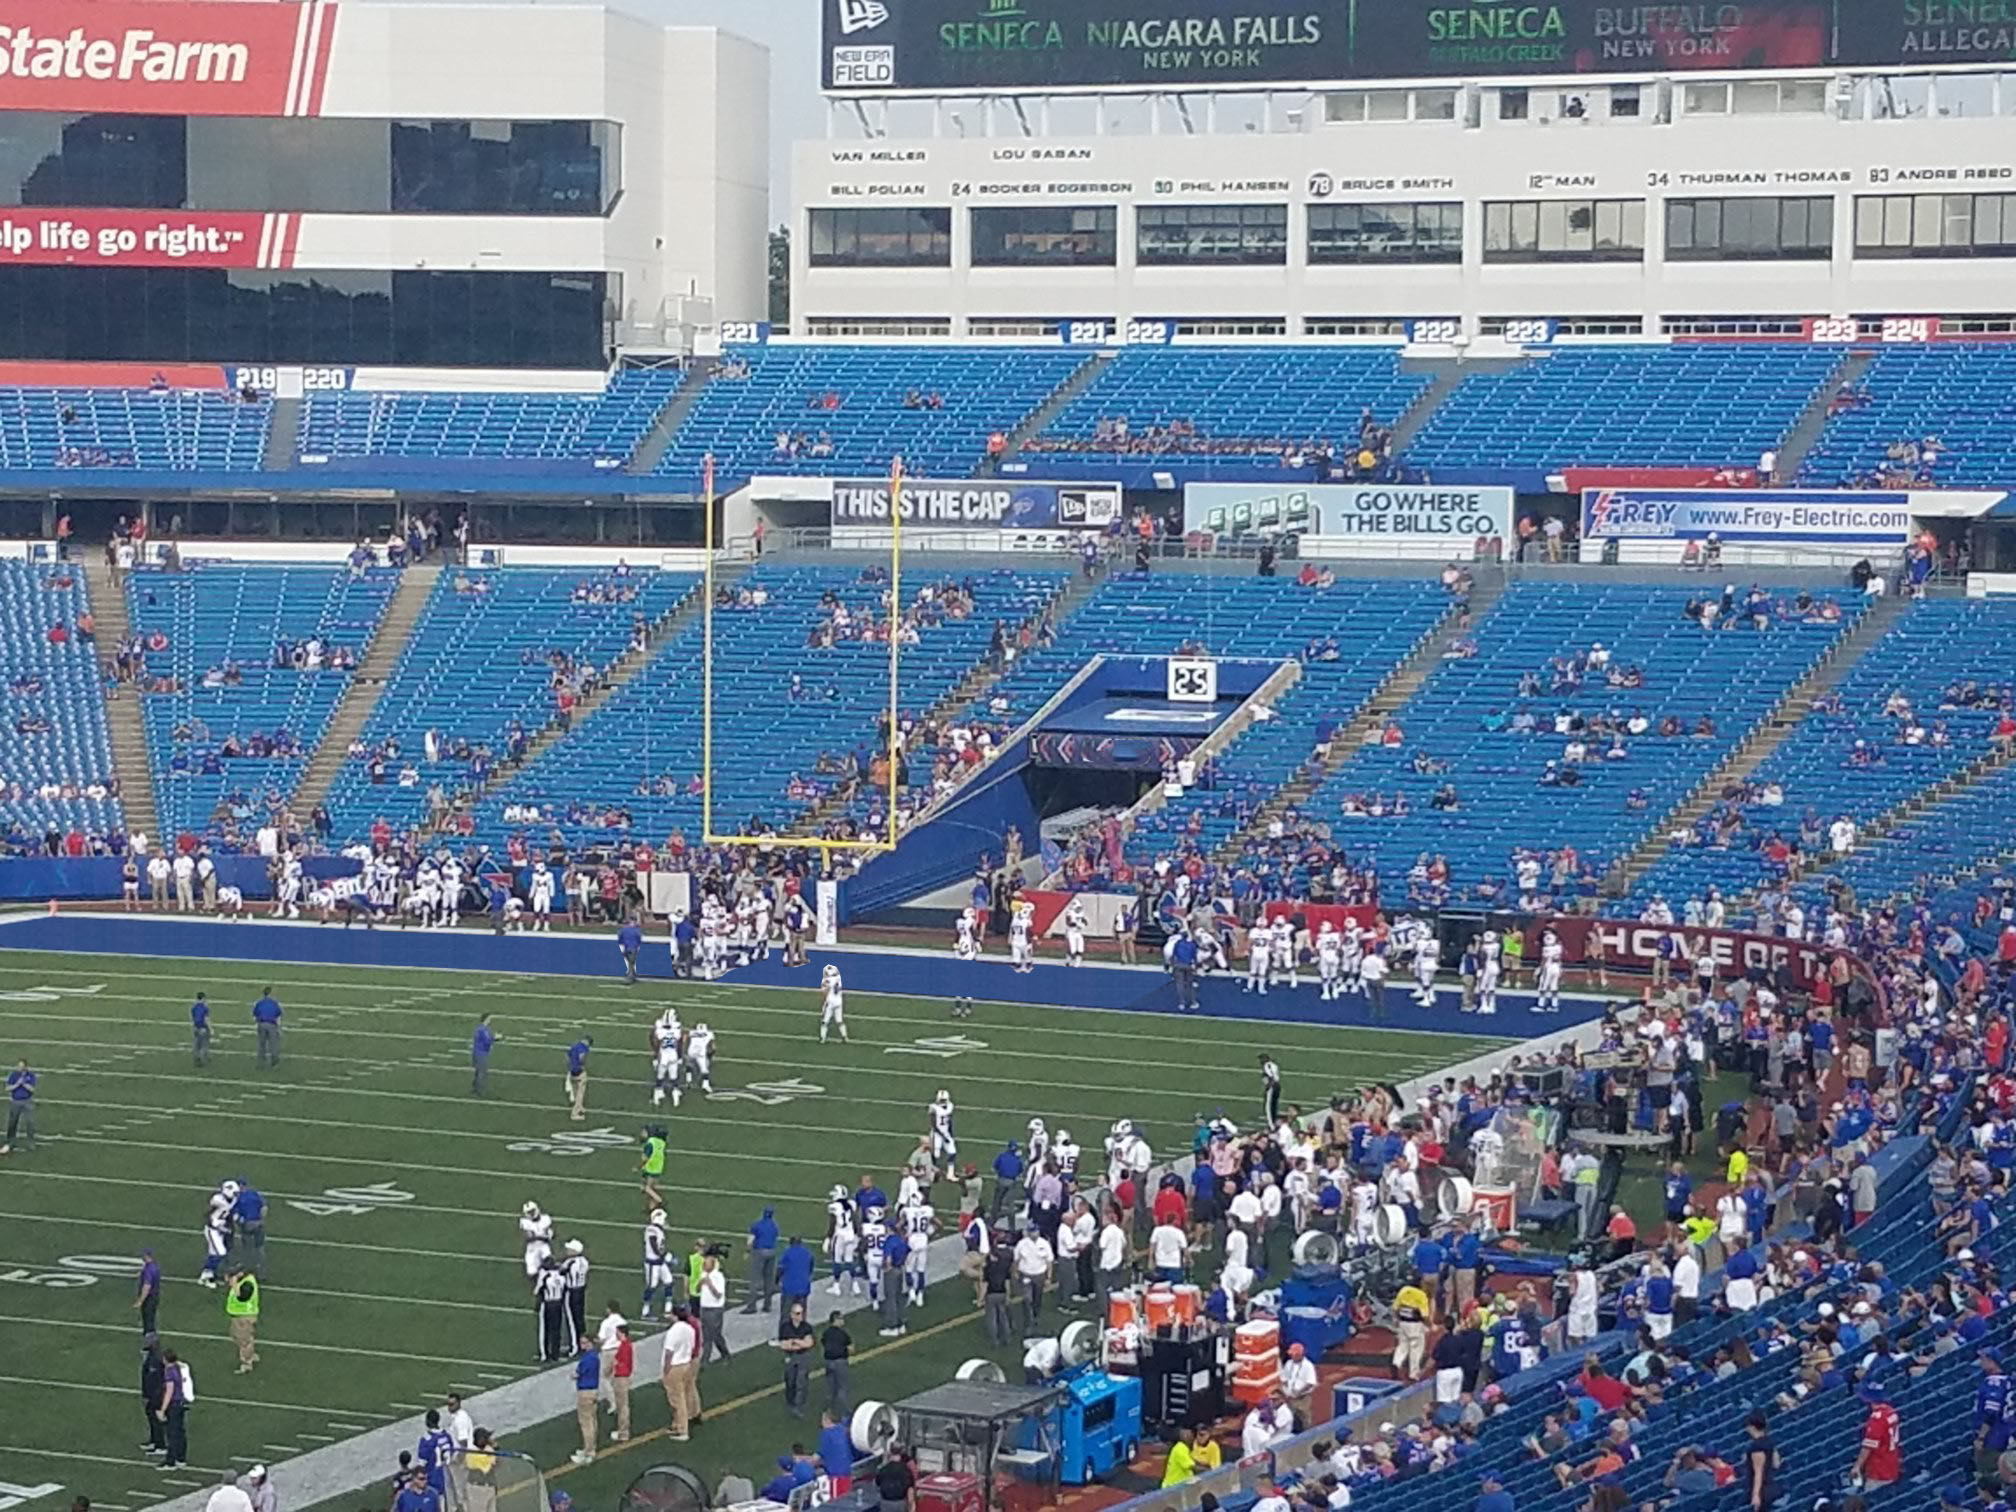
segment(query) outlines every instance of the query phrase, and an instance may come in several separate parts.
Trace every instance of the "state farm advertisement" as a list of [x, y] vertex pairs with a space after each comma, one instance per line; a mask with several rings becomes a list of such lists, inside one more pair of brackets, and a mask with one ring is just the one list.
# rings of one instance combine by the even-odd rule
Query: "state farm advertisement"
[[44, 209], [29, 207], [0, 211], [0, 264], [66, 264], [84, 266], [246, 268], [290, 266], [299, 216], [252, 212], [207, 212]]
[[319, 114], [338, 9], [326, 0], [269, 0], [265, 3], [223, 0], [0, 0], [0, 109], [197, 115], [300, 116]]

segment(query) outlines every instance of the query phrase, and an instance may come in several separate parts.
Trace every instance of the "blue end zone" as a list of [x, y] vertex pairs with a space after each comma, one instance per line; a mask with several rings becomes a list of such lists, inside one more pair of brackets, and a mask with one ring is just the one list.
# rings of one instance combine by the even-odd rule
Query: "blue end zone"
[[[235, 923], [112, 915], [59, 915], [28, 918], [0, 927], [0, 950], [39, 950], [87, 956], [216, 959], [310, 965], [403, 967], [620, 979], [623, 971], [613, 936], [495, 935], [486, 931], [432, 931], [255, 922]], [[780, 956], [729, 972], [729, 985], [803, 988], [810, 1008], [820, 966], [829, 959], [841, 968], [848, 991], [950, 1000], [955, 991], [981, 1001], [1178, 1015], [1172, 982], [1160, 970], [1042, 964], [1022, 975], [1000, 959], [961, 964], [950, 957], [899, 950], [844, 949], [812, 952], [811, 968], [783, 967]], [[1530, 993], [1499, 993], [1499, 1013], [1487, 1019], [1461, 1012], [1456, 989], [1442, 987], [1433, 1008], [1416, 1007], [1408, 987], [1388, 984], [1385, 1018], [1375, 1025], [1362, 998], [1323, 1004], [1313, 983], [1260, 996], [1241, 992], [1239, 976], [1229, 975], [1200, 983], [1200, 1009], [1208, 1017], [1526, 1039], [1600, 1016], [1601, 999], [1565, 996], [1559, 1014], [1536, 1014]], [[653, 982], [673, 979], [663, 938], [646, 943], [639, 972]]]

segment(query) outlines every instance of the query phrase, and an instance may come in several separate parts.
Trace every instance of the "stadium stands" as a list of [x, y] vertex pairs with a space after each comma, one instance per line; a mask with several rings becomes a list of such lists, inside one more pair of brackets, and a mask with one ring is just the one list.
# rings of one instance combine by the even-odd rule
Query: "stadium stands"
[[[2001, 695], [2016, 664], [2016, 605], [2004, 601], [1939, 599], [1916, 602], [1846, 672], [1836, 690], [1751, 775], [1747, 794], [1717, 804], [1694, 827], [1689, 845], [1677, 846], [1637, 881], [1634, 901], [1661, 894], [1679, 911], [1682, 900], [1718, 887], [1725, 897], [1786, 874], [1791, 860], [1783, 849], [1806, 856], [1808, 866], [1830, 851], [1829, 827], [1844, 814], [1860, 829], [1989, 753]], [[1913, 837], [1921, 844], [1944, 827], [1913, 826]]]
[[[1831, 418], [1800, 469], [1799, 483], [1810, 486], [1882, 483], [1904, 486], [2005, 486], [2016, 464], [2016, 350], [2002, 344], [1879, 347], [1850, 396], [1836, 396]], [[1928, 442], [1935, 458], [1925, 460]]]
[[[1184, 480], [1252, 476], [1257, 469], [1288, 467], [1290, 455], [1328, 446], [1342, 463], [1359, 449], [1362, 418], [1390, 428], [1431, 385], [1427, 375], [1402, 369], [1396, 349], [1364, 347], [1190, 347], [1125, 347], [1024, 449], [1032, 454], [1060, 453], [1095, 469], [1145, 461]], [[1125, 420], [1125, 438], [1115, 438], [1114, 420]]]
[[[864, 764], [877, 754], [877, 721], [889, 705], [887, 640], [839, 639], [831, 645], [814, 644], [842, 604], [851, 624], [882, 616], [882, 585], [855, 566], [792, 566], [764, 563], [743, 577], [715, 616], [714, 826], [718, 832], [743, 832], [783, 824], [817, 805], [839, 780], [836, 761], [852, 756]], [[690, 625], [570, 738], [552, 747], [478, 810], [478, 834], [493, 841], [510, 829], [559, 830], [573, 845], [598, 838], [660, 841], [676, 829], [698, 844], [702, 629]], [[985, 659], [996, 620], [1014, 623], [1039, 610], [1061, 587], [1062, 573], [1001, 569], [906, 577], [904, 597], [916, 608], [921, 591], [971, 583], [972, 612], [920, 624], [917, 643], [902, 648], [905, 715], [928, 708]], [[866, 798], [859, 806], [865, 819], [877, 806]]]
[[[555, 676], [606, 668], [632, 645], [639, 619], [648, 625], [681, 603], [698, 586], [699, 576], [640, 569], [618, 575], [573, 569], [509, 568], [491, 571], [445, 570], [437, 582], [419, 624], [326, 799], [339, 843], [359, 840], [381, 819], [398, 831], [424, 821], [433, 792], [448, 800], [475, 781], [479, 756], [492, 771], [506, 759], [515, 733], [528, 740], [556, 716]], [[428, 759], [428, 733], [435, 736], [436, 757]]]
[[155, 767], [157, 801], [164, 837], [191, 834], [240, 848], [274, 804], [288, 797], [353, 674], [345, 664], [361, 660], [398, 578], [391, 570], [198, 562], [184, 572], [135, 571], [126, 580], [127, 608], [144, 667], [128, 695], [141, 697]]
[[1797, 345], [1568, 346], [1501, 370], [1472, 373], [1439, 405], [1404, 451], [1404, 464], [1437, 475], [1590, 465], [1754, 467], [1764, 449], [1778, 447], [1840, 361], [1840, 352]]
[[1088, 360], [1082, 352], [1064, 348], [981, 348], [808, 345], [737, 349], [726, 368], [707, 383], [655, 470], [681, 487], [698, 489], [706, 453], [716, 456], [719, 485], [725, 490], [757, 473], [880, 476], [899, 455], [916, 477], [971, 477], [985, 457], [989, 434], [1010, 431]]
[[244, 401], [236, 393], [221, 391], [8, 387], [0, 387], [0, 469], [125, 468], [185, 471], [244, 471], [260, 469], [272, 408], [270, 400]]
[[678, 371], [622, 370], [613, 375], [602, 395], [531, 393], [334, 392], [315, 391], [306, 398], [299, 447], [301, 457], [338, 460], [375, 457], [467, 460], [479, 462], [578, 462], [600, 467], [617, 467], [626, 462], [684, 378]]
[[7, 852], [46, 851], [46, 837], [54, 832], [67, 840], [73, 831], [86, 843], [123, 832], [105, 710], [98, 641], [82, 632], [89, 623], [88, 593], [83, 574], [69, 565], [0, 559], [0, 675], [8, 689], [5, 722], [0, 728], [0, 822]]
[[[1706, 632], [1682, 611], [1693, 597], [1686, 589], [1631, 584], [1518, 582], [1481, 620], [1474, 631], [1475, 656], [1445, 661], [1397, 716], [1398, 743], [1365, 747], [1351, 756], [1316, 792], [1302, 821], [1326, 826], [1358, 865], [1375, 865], [1389, 907], [1410, 898], [1410, 869], [1445, 858], [1451, 898], [1471, 897], [1488, 877], [1513, 896], [1514, 850], [1572, 854], [1565, 882], [1544, 891], [1588, 896], [1605, 867], [1707, 771], [1813, 663], [1853, 617], [1852, 605], [1837, 623], [1778, 618], [1764, 631], [1742, 626]], [[1622, 732], [1614, 744], [1602, 725], [1642, 714], [1652, 727], [1642, 736]], [[1455, 788], [1458, 807], [1436, 812], [1430, 802], [1445, 782]], [[1608, 667], [1588, 667], [1585, 660], [1599, 643], [1609, 651]], [[1636, 669], [1643, 686], [1612, 686], [1607, 679]], [[1555, 721], [1573, 717], [1595, 728], [1556, 733]], [[1567, 762], [1566, 749], [1577, 740], [1588, 747], [1585, 762]], [[1565, 661], [1584, 658], [1577, 685], [1567, 685]], [[1545, 782], [1572, 765], [1573, 786]], [[1386, 808], [1384, 816], [1346, 811], [1347, 799], [1357, 808]], [[1529, 714], [1537, 728], [1523, 734], [1513, 726]], [[1389, 812], [1403, 794], [1407, 813]]]

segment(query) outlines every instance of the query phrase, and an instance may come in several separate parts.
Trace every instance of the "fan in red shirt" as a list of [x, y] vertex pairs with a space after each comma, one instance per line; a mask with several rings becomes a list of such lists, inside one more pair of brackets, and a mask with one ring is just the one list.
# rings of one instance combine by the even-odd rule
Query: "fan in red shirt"
[[1153, 1201], [1151, 1209], [1155, 1223], [1159, 1225], [1167, 1224], [1179, 1228], [1187, 1227], [1187, 1204], [1180, 1186], [1172, 1185], [1160, 1188]]
[[1593, 1355], [1588, 1358], [1578, 1382], [1590, 1398], [1596, 1402], [1606, 1417], [1618, 1411], [1632, 1395], [1632, 1388], [1622, 1380], [1609, 1376], [1600, 1362]]
[[1859, 1451], [1851, 1471], [1866, 1488], [1893, 1484], [1901, 1478], [1901, 1427], [1898, 1412], [1887, 1400], [1887, 1393], [1880, 1381], [1871, 1381], [1864, 1386], [1861, 1394], [1870, 1407]]

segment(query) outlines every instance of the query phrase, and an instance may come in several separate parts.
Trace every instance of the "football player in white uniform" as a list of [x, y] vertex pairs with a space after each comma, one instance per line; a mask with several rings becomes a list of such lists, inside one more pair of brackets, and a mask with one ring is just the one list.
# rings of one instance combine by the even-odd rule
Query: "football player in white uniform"
[[1480, 937], [1478, 949], [1480, 962], [1476, 988], [1476, 1011], [1480, 1014], [1495, 1014], [1497, 993], [1501, 968], [1501, 949], [1499, 936], [1495, 930], [1487, 928]]
[[1066, 935], [1066, 964], [1070, 966], [1082, 966], [1084, 957], [1088, 916], [1080, 903], [1075, 900], [1064, 911], [1063, 919]]
[[550, 932], [550, 920], [555, 888], [555, 880], [546, 860], [540, 859], [534, 862], [531, 873], [530, 888], [530, 899], [534, 930], [540, 932]]
[[909, 1246], [904, 1265], [903, 1282], [910, 1305], [922, 1307], [924, 1300], [929, 1244], [936, 1226], [935, 1210], [928, 1200], [919, 1200], [901, 1213], [902, 1229]]
[[752, 932], [754, 960], [767, 960], [770, 954], [773, 929], [773, 908], [772, 901], [767, 891], [759, 891], [753, 901]]
[[1322, 1001], [1333, 1001], [1342, 994], [1343, 939], [1338, 933], [1333, 922], [1326, 919], [1321, 923], [1315, 942], [1315, 949], [1320, 988], [1319, 995]]
[[1027, 1127], [1026, 1154], [1026, 1167], [1027, 1179], [1032, 1182], [1047, 1158], [1050, 1147], [1050, 1138], [1043, 1119], [1032, 1116]]
[[205, 1259], [197, 1280], [203, 1286], [214, 1289], [229, 1250], [234, 1206], [241, 1190], [237, 1181], [227, 1180], [210, 1196], [203, 1226]]
[[949, 1090], [941, 1089], [934, 1100], [928, 1106], [930, 1153], [934, 1165], [943, 1171], [943, 1180], [954, 1183], [957, 1179], [956, 1167], [957, 1145], [954, 1130], [955, 1109]]
[[662, 1106], [668, 1096], [675, 1108], [680, 1105], [682, 1090], [683, 1035], [675, 1013], [668, 1012], [653, 1029], [653, 1038], [655, 1047], [652, 1101], [654, 1106]]
[[830, 1191], [827, 1207], [828, 1231], [822, 1247], [830, 1257], [831, 1269], [830, 1295], [841, 1296], [843, 1280], [851, 1281], [853, 1295], [860, 1296], [862, 1288], [860, 1257], [861, 1238], [855, 1206], [846, 1187], [836, 1184]]
[[1347, 994], [1363, 996], [1365, 991], [1363, 977], [1364, 943], [1360, 926], [1353, 920], [1344, 931], [1341, 945], [1339, 997]]
[[1074, 1185], [1081, 1157], [1081, 1149], [1071, 1138], [1068, 1130], [1060, 1128], [1050, 1146], [1049, 1159], [1059, 1177], [1068, 1186]]
[[1267, 994], [1270, 974], [1273, 938], [1271, 928], [1264, 920], [1256, 922], [1247, 933], [1248, 969], [1246, 981], [1242, 985], [1242, 992]]
[[1019, 899], [1012, 908], [1010, 922], [1010, 948], [1015, 971], [1025, 975], [1033, 970], [1033, 904]]
[[819, 1037], [821, 1043], [827, 1042], [830, 1031], [836, 1031], [843, 1044], [848, 1038], [844, 1017], [844, 996], [841, 975], [837, 967], [830, 964], [823, 968], [821, 989], [822, 1001]]
[[460, 862], [451, 854], [443, 858], [440, 869], [440, 904], [436, 922], [450, 928], [459, 927], [461, 912], [464, 875]]
[[715, 1037], [710, 1027], [703, 1021], [697, 1023], [686, 1039], [685, 1076], [688, 1081], [697, 1080], [704, 1093], [712, 1094], [711, 1068]]
[[1439, 944], [1433, 930], [1424, 926], [1417, 933], [1414, 957], [1414, 971], [1416, 982], [1414, 996], [1417, 1007], [1433, 1007], [1435, 1002], [1435, 982], [1439, 964]]
[[434, 923], [440, 900], [440, 873], [430, 857], [420, 862], [407, 895], [405, 907], [407, 917], [401, 923], [417, 922], [423, 927], [429, 927]]
[[1270, 952], [1271, 980], [1274, 985], [1299, 988], [1299, 965], [1296, 940], [1297, 930], [1292, 919], [1284, 914], [1275, 919], [1272, 928], [1272, 942]]
[[226, 886], [218, 888], [216, 910], [218, 916], [243, 920], [245, 916], [245, 908], [242, 890], [234, 886]]
[[652, 1209], [643, 1231], [643, 1269], [644, 1273], [641, 1318], [650, 1319], [654, 1295], [660, 1299], [661, 1311], [669, 1314], [673, 1301], [674, 1265], [666, 1234], [666, 1214], [663, 1208]]
[[1563, 946], [1558, 934], [1549, 928], [1542, 931], [1539, 969], [1536, 990], [1537, 994], [1536, 1011], [1554, 1013], [1560, 1010], [1559, 998], [1562, 974]]
[[280, 858], [274, 912], [290, 919], [299, 919], [304, 886], [302, 863], [290, 849]]
[[[978, 961], [980, 954], [978, 919], [974, 909], [969, 906], [961, 911], [955, 923], [954, 953], [959, 962], [969, 964]], [[960, 991], [954, 1000], [952, 1014], [954, 1018], [970, 1017], [973, 1009], [973, 1000], [969, 992], [966, 974], [961, 974]]]
[[537, 1203], [528, 1201], [521, 1208], [520, 1230], [524, 1249], [524, 1269], [528, 1281], [536, 1282], [543, 1266], [552, 1257], [553, 1219], [543, 1213]]
[[874, 1206], [862, 1214], [858, 1244], [870, 1308], [880, 1308], [886, 1256], [882, 1247], [888, 1233], [883, 1209]]

